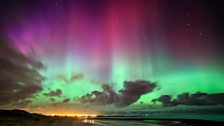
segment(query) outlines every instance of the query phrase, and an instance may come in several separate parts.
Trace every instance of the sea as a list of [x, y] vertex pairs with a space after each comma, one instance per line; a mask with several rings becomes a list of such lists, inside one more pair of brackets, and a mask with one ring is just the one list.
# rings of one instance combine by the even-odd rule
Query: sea
[[[180, 126], [184, 125], [181, 122], [177, 121], [162, 121], [146, 120], [142, 120], [138, 121], [140, 120], [135, 121], [129, 120], [83, 120], [83, 123], [88, 124], [85, 126], [168, 126], [166, 125], [173, 126]], [[189, 126], [188, 125], [184, 124], [185, 126]]]

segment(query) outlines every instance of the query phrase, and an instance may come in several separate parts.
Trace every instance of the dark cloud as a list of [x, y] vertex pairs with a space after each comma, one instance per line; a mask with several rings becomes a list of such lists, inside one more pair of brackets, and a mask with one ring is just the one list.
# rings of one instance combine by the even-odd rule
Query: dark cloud
[[9, 44], [10, 42], [0, 36], [0, 82], [1, 86], [0, 91], [0, 105], [5, 105], [16, 102], [22, 99], [33, 96], [33, 94], [34, 94], [42, 90], [41, 83], [44, 79], [37, 71], [43, 68], [43, 64], [35, 59], [34, 58], [33, 56], [27, 56], [20, 53], [14, 49], [12, 45]]
[[54, 91], [50, 91], [49, 93], [45, 93], [42, 95], [48, 96], [52, 96], [50, 97], [55, 96], [61, 96], [62, 92], [60, 89], [58, 89]]
[[173, 106], [177, 105], [176, 101], [174, 100], [175, 101], [170, 100], [173, 98], [169, 95], [163, 95], [161, 96], [157, 99], [153, 99], [152, 102], [157, 102], [157, 101], [161, 102], [164, 106]]
[[124, 88], [120, 90], [119, 91], [118, 93], [114, 91], [114, 90], [110, 85], [106, 84], [102, 85], [102, 87], [103, 91], [94, 91], [81, 97], [80, 100], [81, 103], [91, 103], [99, 105], [104, 105], [113, 104], [118, 107], [128, 106], [129, 105], [137, 101], [141, 96], [142, 95], [153, 91], [153, 90], [156, 86], [156, 84], [148, 81], [136, 80], [138, 81], [125, 81], [124, 84]]
[[54, 102], [55, 102], [55, 99], [54, 98], [50, 98], [49, 101]]
[[69, 98], [65, 98], [63, 101], [63, 103], [67, 103], [71, 100]]
[[115, 103], [116, 99], [118, 98], [118, 94], [112, 89], [112, 87], [106, 84], [102, 85], [102, 87], [103, 91], [92, 91], [89, 95], [89, 93], [85, 95], [80, 98], [81, 103], [92, 103], [100, 105], [105, 105]]
[[22, 107], [26, 107], [27, 106], [33, 102], [32, 100], [24, 100], [20, 101], [14, 104], [14, 106], [22, 108]]
[[154, 83], [152, 83], [148, 81], [133, 81], [135, 82], [129, 81], [125, 81], [124, 84], [124, 88], [119, 91], [121, 95], [120, 96], [116, 104], [118, 106], [125, 106], [129, 105], [133, 103], [139, 99], [141, 95], [148, 93], [153, 91], [153, 90], [156, 86], [156, 84]]
[[162, 103], [165, 107], [169, 106], [184, 105], [189, 105], [189, 106], [193, 105], [197, 106], [212, 105], [224, 105], [224, 93], [218, 93], [210, 94], [197, 92], [197, 93], [192, 94], [186, 93], [179, 94], [176, 99], [172, 99], [170, 95], [163, 95], [156, 99], [151, 100], [154, 102], [158, 102], [157, 101]]

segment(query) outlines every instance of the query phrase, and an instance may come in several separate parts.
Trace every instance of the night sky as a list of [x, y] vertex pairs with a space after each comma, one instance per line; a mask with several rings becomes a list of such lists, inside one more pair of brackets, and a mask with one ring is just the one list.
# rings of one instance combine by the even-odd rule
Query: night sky
[[224, 112], [224, 67], [224, 12], [222, 3], [217, 1], [195, 0], [0, 0], [0, 108], [7, 109], [23, 109], [33, 112], [38, 112], [46, 114], [81, 114], [86, 113], [90, 114], [133, 113], [155, 112], [168, 113], [179, 113], [183, 112], [194, 113], [219, 114]]

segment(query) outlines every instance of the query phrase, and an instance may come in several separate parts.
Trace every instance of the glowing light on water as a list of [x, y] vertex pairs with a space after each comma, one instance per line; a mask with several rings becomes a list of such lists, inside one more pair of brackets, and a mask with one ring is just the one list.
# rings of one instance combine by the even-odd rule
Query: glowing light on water
[[95, 122], [95, 120], [87, 119], [82, 120], [83, 123], [87, 123], [94, 124]]

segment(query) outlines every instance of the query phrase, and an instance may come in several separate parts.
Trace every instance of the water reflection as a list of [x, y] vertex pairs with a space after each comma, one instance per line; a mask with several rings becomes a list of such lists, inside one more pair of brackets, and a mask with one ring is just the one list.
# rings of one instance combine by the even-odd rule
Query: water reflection
[[83, 119], [82, 122], [84, 123], [95, 124], [95, 120], [89, 119]]

